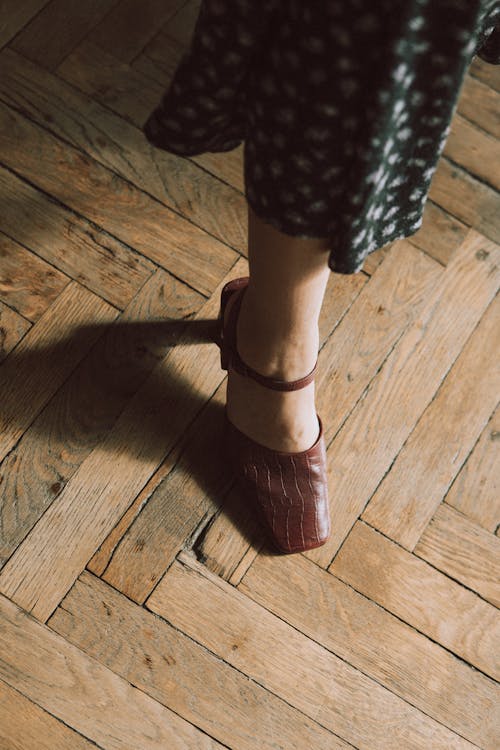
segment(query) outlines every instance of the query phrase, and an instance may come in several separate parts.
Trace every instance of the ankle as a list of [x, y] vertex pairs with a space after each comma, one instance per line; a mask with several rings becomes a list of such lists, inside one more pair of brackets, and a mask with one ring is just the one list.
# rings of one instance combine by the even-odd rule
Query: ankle
[[311, 371], [317, 360], [319, 345], [319, 334], [318, 325], [311, 324], [285, 328], [278, 326], [271, 321], [257, 321], [246, 316], [243, 303], [238, 316], [236, 331], [237, 345], [238, 352], [243, 361], [262, 374], [282, 379], [293, 380], [304, 376]]

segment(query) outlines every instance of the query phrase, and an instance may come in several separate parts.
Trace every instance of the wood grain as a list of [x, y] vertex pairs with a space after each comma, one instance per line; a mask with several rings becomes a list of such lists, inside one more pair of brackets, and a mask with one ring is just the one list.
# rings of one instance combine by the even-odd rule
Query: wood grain
[[[442, 381], [494, 296], [500, 282], [499, 248], [471, 229], [465, 240], [428, 295], [423, 309], [401, 337], [337, 434], [328, 451], [328, 468], [330, 480], [331, 512], [336, 521], [330, 538], [322, 547], [303, 553], [322, 566], [327, 567], [411, 432], [415, 423], [433, 398]], [[455, 335], [449, 337], [451, 324]]]
[[[426, 301], [430, 288], [439, 278], [442, 271], [441, 267], [405, 241], [394, 245], [355, 299], [351, 299], [334, 321], [325, 329], [329, 334], [320, 340], [316, 401], [318, 413], [323, 414], [325, 440], [328, 445], [338, 431], [405, 329], [416, 317]], [[255, 537], [256, 524], [252, 514], [245, 511], [246, 499], [234, 491], [229, 494], [222, 512], [207, 529], [196, 548], [207, 566], [229, 580], [242, 557]]]
[[0, 167], [0, 193], [2, 201], [2, 229], [20, 244], [29, 249], [52, 266], [90, 290], [117, 308], [123, 309], [127, 305], [156, 268], [152, 263], [84, 218], [78, 216], [10, 172]]
[[322, 570], [303, 555], [289, 555], [283, 556], [259, 555], [243, 577], [238, 590], [299, 631], [431, 717], [454, 730], [464, 738], [482, 748], [495, 749], [499, 730], [496, 707], [500, 692], [495, 682], [401, 620], [330, 573]]
[[0, 362], [4, 360], [10, 352], [30, 329], [30, 322], [24, 318], [4, 303], [0, 301]]
[[[117, 316], [117, 311], [102, 300], [81, 287], [75, 282], [70, 282], [34, 328], [27, 333], [3, 366], [0, 372], [0, 390], [2, 394], [0, 442], [0, 458], [4, 458], [44, 406], [91, 347], [102, 331], [97, 322], [103, 326], [110, 323]], [[48, 350], [51, 356], [44, 356]]]
[[[65, 205], [82, 214], [120, 240], [131, 246], [175, 275], [182, 278], [194, 288], [206, 295], [212, 291], [221, 275], [225, 273], [236, 260], [236, 253], [193, 224], [78, 150], [68, 145], [7, 106], [0, 104], [0, 161], [44, 191], [50, 193]], [[41, 159], [44, 163], [44, 171], [37, 168]]]
[[[173, 564], [146, 603], [147, 607], [202, 645], [276, 695], [358, 748], [416, 748], [445, 748], [474, 746], [400, 698], [270, 612], [214, 575], [207, 572], [205, 567], [193, 561], [185, 552]], [[387, 735], [387, 724], [391, 725], [391, 737]], [[385, 722], [379, 722], [382, 714]]]
[[[498, 325], [500, 314], [500, 297], [496, 297], [487, 309], [457, 358], [435, 396], [423, 414], [398, 455], [389, 473], [385, 476], [360, 517], [410, 551], [414, 548], [482, 431], [496, 405], [500, 391], [500, 365], [497, 355], [500, 345], [500, 329]], [[462, 424], [467, 424], [467, 434], [463, 435]]]
[[[131, 397], [146, 379], [152, 369], [175, 345], [188, 324], [184, 318], [192, 316], [204, 301], [203, 297], [163, 271], [159, 269], [140, 291], [121, 316], [110, 327], [94, 324], [97, 341], [90, 351], [27, 430], [0, 466], [0, 506], [2, 510], [2, 531], [0, 561], [4, 562], [60, 493], [79, 466], [110, 430]], [[39, 354], [49, 362], [57, 362], [57, 349], [49, 346]]]
[[415, 554], [428, 562], [442, 572], [471, 589], [495, 606], [500, 607], [500, 539], [483, 529], [461, 513], [444, 502], [439, 506], [414, 549]]
[[[188, 331], [170, 352], [156, 365], [140, 388], [131, 398], [113, 427], [82, 463], [61, 492], [7, 562], [0, 574], [0, 590], [38, 619], [45, 621], [71, 586], [87, 562], [176, 443], [180, 436], [223, 380], [223, 372], [220, 368], [220, 354], [212, 339], [207, 337], [195, 349]], [[200, 308], [195, 319], [215, 319], [219, 301], [217, 294]], [[36, 573], [33, 568], [35, 558], [37, 562]]]
[[[170, 20], [165, 24], [164, 29], [167, 34], [172, 37], [185, 46], [189, 46], [196, 21], [198, 17], [202, 2], [202, 0], [188, 0]], [[152, 41], [153, 45], [156, 40], [156, 36]]]
[[0, 595], [0, 613], [3, 637], [0, 641], [0, 678], [61, 721], [70, 726], [105, 750], [113, 750], [118, 747], [128, 750], [163, 750], [167, 747], [177, 750], [215, 750], [221, 746], [210, 737], [146, 694], [125, 678], [120, 676], [49, 628], [37, 622], [12, 602]]
[[459, 114], [476, 124], [496, 138], [500, 138], [500, 117], [498, 109], [498, 98], [494, 89], [489, 85], [476, 78], [471, 75], [467, 75], [464, 80], [459, 99], [457, 110]]
[[500, 674], [500, 658], [493, 656], [500, 632], [500, 616], [497, 610], [473, 593], [460, 586], [438, 570], [404, 549], [363, 522], [358, 521], [328, 570], [349, 585], [479, 669], [497, 680]]
[[185, 0], [120, 0], [95, 27], [89, 36], [90, 40], [125, 62], [129, 62], [139, 53], [155, 34], [157, 30], [170, 20], [185, 3]]
[[[86, 41], [73, 52], [57, 70], [68, 81], [137, 127], [142, 128], [147, 118], [159, 103], [164, 92], [168, 86], [182, 55], [182, 50], [174, 40], [166, 36], [161, 53], [168, 68], [160, 73], [151, 72], [152, 62], [145, 66], [131, 66], [119, 61], [107, 52]], [[193, 163], [203, 169], [197, 180], [202, 180], [204, 172], [212, 175], [241, 193], [244, 191], [243, 144], [229, 152], [217, 153], [208, 152], [187, 158], [182, 158], [157, 149], [149, 150], [158, 165], [151, 175], [144, 169], [144, 175], [152, 183], [156, 171], [161, 170], [163, 182], [169, 181], [169, 189], [161, 199], [165, 202], [171, 201], [181, 186], [185, 191], [189, 186], [189, 179], [184, 180], [178, 188], [169, 176], [175, 165], [177, 169], [188, 169]], [[196, 211], [196, 199], [184, 204], [191, 210]], [[224, 188], [212, 180], [212, 192]], [[144, 140], [142, 136], [137, 141], [137, 148], [144, 147]], [[242, 239], [230, 243], [239, 248]], [[204, 221], [210, 221], [210, 215], [206, 212]], [[232, 232], [229, 223], [224, 231]], [[170, 169], [162, 168], [164, 162]], [[210, 193], [204, 200], [210, 199]]]
[[41, 750], [87, 750], [102, 746], [89, 741], [28, 699], [16, 690], [11, 688], [0, 679], [0, 715], [3, 719], [0, 723], [0, 747], [12, 750], [34, 748]]
[[9, 42], [44, 6], [48, 4], [49, 0], [23, 0], [22, 3], [17, 0], [2, 0], [2, 11], [0, 25], [0, 48]]
[[[152, 147], [142, 132], [86, 96], [82, 95], [56, 77], [37, 68], [9, 50], [5, 50], [0, 57], [4, 72], [0, 85], [0, 96], [11, 105], [29, 113], [34, 120], [77, 148], [91, 155], [97, 162], [123, 177], [126, 182], [115, 181], [107, 187], [116, 202], [121, 192], [125, 201], [128, 195], [130, 205], [124, 205], [129, 224], [137, 201], [138, 220], [143, 222], [142, 231], [154, 246], [152, 227], [142, 219], [141, 212], [158, 217], [157, 226], [168, 223], [169, 216], [172, 229], [179, 224], [178, 237], [184, 224], [192, 233], [195, 244], [196, 225], [242, 251], [245, 241], [243, 227], [247, 217], [243, 196], [220, 180], [214, 178], [188, 160]], [[220, 258], [233, 256], [231, 252], [200, 231], [206, 240], [200, 250], [199, 262], [211, 263], [216, 271], [221, 270]], [[91, 173], [98, 183], [103, 202], [111, 209], [109, 195], [105, 201], [102, 181], [110, 182], [111, 174], [98, 169], [97, 163]], [[148, 201], [145, 194], [133, 189], [134, 184], [172, 210], [159, 213], [161, 207], [154, 201]], [[84, 191], [85, 181], [80, 177], [80, 199], [93, 206]], [[138, 246], [133, 238], [125, 238], [133, 246]], [[177, 273], [182, 275], [182, 269], [177, 265]], [[163, 251], [161, 263], [166, 260]], [[195, 248], [188, 248], [191, 255]]]
[[499, 505], [500, 491], [499, 453], [500, 427], [500, 406], [495, 411], [482, 433], [474, 448], [455, 479], [446, 496], [446, 503], [454, 507], [466, 515], [473, 521], [491, 532], [495, 532], [500, 523], [500, 509]]
[[164, 86], [129, 65], [119, 60], [105, 50], [86, 39], [58, 66], [57, 72], [63, 79], [94, 99], [107, 107], [137, 127], [141, 127], [149, 115], [158, 104], [164, 91]]
[[500, 93], [500, 72], [497, 67], [486, 62], [477, 56], [474, 56], [468, 71], [471, 76], [478, 79], [496, 91]]
[[429, 198], [452, 215], [467, 225], [474, 228], [488, 238], [496, 242], [500, 242], [500, 223], [499, 200], [498, 193], [489, 186], [479, 181], [443, 156], [440, 160], [432, 181], [429, 192]]
[[53, 70], [88, 33], [102, 16], [116, 4], [117, 0], [87, 0], [83, 3], [76, 0], [51, 0], [22, 31], [11, 44], [10, 47], [23, 54], [39, 65]]
[[123, 595], [85, 571], [50, 620], [50, 626], [67, 641], [93, 658], [100, 667], [108, 670], [122, 680], [137, 686], [145, 698], [154, 698], [158, 706], [190, 722], [225, 746], [248, 750], [257, 746], [263, 750], [301, 750], [305, 747], [320, 747], [326, 750], [347, 750], [348, 745], [333, 734], [198, 644], [165, 620], [131, 602]]
[[230, 152], [181, 157], [150, 145], [141, 128], [170, 85], [192, 39], [202, 0], [2, 1], [0, 19], [0, 421], [0, 746], [6, 750], [119, 750], [262, 750], [400, 750], [497, 749], [500, 735], [498, 664], [499, 425], [497, 348], [500, 242], [498, 162], [500, 67], [472, 59], [427, 197], [420, 230], [371, 252], [359, 274], [330, 274], [321, 311], [316, 406], [325, 427], [332, 536], [322, 548], [288, 556], [271, 549], [254, 504], [242, 494], [222, 441], [228, 373], [220, 368], [217, 319], [223, 284], [249, 272], [244, 142]]
[[498, 140], [457, 113], [454, 118], [443, 152], [446, 157], [487, 183], [496, 190], [500, 190], [500, 180], [498, 166], [500, 162], [500, 145]]
[[68, 277], [4, 234], [0, 232], [0, 297], [2, 301], [10, 306], [31, 322], [35, 322], [58, 296], [70, 281]]

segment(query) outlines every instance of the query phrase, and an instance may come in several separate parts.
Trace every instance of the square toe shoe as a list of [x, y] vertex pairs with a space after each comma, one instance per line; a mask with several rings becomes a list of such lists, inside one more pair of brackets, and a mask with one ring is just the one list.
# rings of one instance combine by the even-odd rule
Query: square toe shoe
[[[225, 413], [225, 435], [227, 452], [233, 469], [246, 495], [251, 501], [273, 544], [280, 552], [289, 553], [304, 551], [323, 545], [330, 536], [331, 526], [329, 508], [325, 444], [322, 422], [318, 414], [319, 434], [314, 444], [308, 449], [298, 452], [284, 452], [271, 449], [255, 441], [241, 431], [229, 420], [226, 408]], [[229, 282], [222, 288], [217, 342], [221, 351], [221, 367], [227, 370], [231, 367], [239, 373], [252, 378], [266, 387], [278, 390], [295, 390], [305, 387], [314, 379], [317, 363], [308, 375], [294, 381], [283, 381], [260, 374], [244, 363], [237, 352], [236, 341], [236, 323], [243, 295], [250, 277], [240, 277]], [[236, 295], [225, 324], [224, 312], [229, 299]]]

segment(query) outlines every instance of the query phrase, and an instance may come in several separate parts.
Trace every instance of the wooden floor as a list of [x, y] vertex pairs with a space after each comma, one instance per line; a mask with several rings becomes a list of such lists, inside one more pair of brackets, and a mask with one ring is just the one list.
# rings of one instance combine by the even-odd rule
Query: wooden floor
[[185, 159], [150, 148], [139, 128], [159, 99], [189, 41], [200, 4], [181, 0], [6, 0], [0, 30], [0, 406], [3, 425], [0, 437], [0, 747], [4, 750], [116, 750], [294, 749], [439, 750], [499, 747], [499, 477], [500, 211], [500, 69], [475, 58], [463, 88], [446, 147], [433, 181], [420, 232], [372, 253], [360, 274], [330, 276], [321, 321], [316, 403], [326, 431], [333, 531], [328, 544], [304, 554], [274, 555], [252, 511], [240, 498], [220, 450], [226, 382], [213, 336], [222, 284], [247, 272], [242, 150]]

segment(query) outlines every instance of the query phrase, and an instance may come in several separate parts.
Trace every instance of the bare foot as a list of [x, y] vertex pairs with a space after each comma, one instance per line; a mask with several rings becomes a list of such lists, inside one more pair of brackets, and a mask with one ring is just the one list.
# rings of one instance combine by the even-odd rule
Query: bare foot
[[[242, 432], [255, 441], [273, 450], [288, 452], [297, 452], [307, 450], [316, 442], [319, 434], [319, 425], [316, 412], [314, 382], [297, 391], [279, 391], [265, 387], [250, 377], [243, 376], [229, 368], [227, 385], [227, 411], [229, 420]], [[293, 345], [285, 344], [281, 340], [274, 343], [264, 338], [260, 343], [253, 324], [245, 316], [244, 296], [237, 319], [237, 347], [239, 355], [244, 362], [261, 374], [286, 380], [294, 380], [308, 374], [316, 363], [318, 348], [318, 332], [313, 332], [301, 341], [294, 341]], [[235, 294], [226, 305], [225, 320], [234, 301]]]

